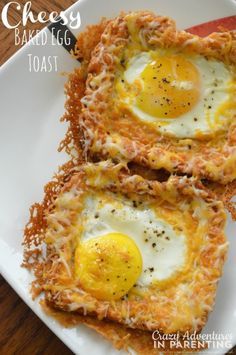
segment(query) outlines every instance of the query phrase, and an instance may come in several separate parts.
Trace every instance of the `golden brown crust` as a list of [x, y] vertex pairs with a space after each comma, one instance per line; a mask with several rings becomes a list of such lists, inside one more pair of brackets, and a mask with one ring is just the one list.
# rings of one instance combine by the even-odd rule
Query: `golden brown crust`
[[[229, 182], [236, 178], [236, 149], [235, 145], [236, 135], [234, 124], [228, 129], [228, 133], [210, 137], [207, 141], [200, 139], [178, 139], [170, 137], [164, 137], [145, 124], [126, 112], [122, 113], [115, 110], [112, 102], [109, 98], [114, 94], [114, 81], [117, 64], [121, 59], [123, 51], [129, 40], [130, 34], [128, 28], [126, 15], [122, 15], [109, 23], [101, 37], [101, 40], [94, 50], [89, 64], [85, 95], [83, 99], [83, 112], [80, 116], [80, 121], [84, 134], [84, 143], [90, 154], [105, 158], [111, 157], [116, 160], [134, 161], [139, 164], [155, 169], [163, 168], [171, 172], [178, 172], [225, 183]], [[178, 46], [184, 51], [201, 54], [207, 57], [215, 58], [235, 66], [236, 60], [236, 37], [234, 32], [214, 33], [207, 37], [201, 38], [186, 32], [176, 30], [174, 22], [168, 18], [156, 16], [149, 12], [139, 12], [136, 18], [135, 25], [142, 35], [143, 41], [151, 48], [162, 47], [167, 48]], [[95, 86], [93, 81], [95, 76], [102, 77], [103, 86]]]
[[[220, 276], [226, 255], [227, 245], [223, 231], [225, 216], [220, 202], [214, 201], [213, 196], [197, 181], [183, 177], [170, 177], [166, 182], [148, 181], [137, 175], [130, 176], [123, 165], [114, 165], [109, 162], [104, 162], [99, 164], [86, 164], [79, 167], [72, 177], [61, 190], [60, 194], [46, 214], [47, 224], [40, 237], [41, 242], [46, 235], [47, 245], [47, 255], [38, 284], [45, 292], [47, 300], [56, 307], [68, 311], [76, 310], [85, 314], [95, 315], [100, 319], [107, 318], [123, 324], [129, 327], [143, 329], [159, 329], [165, 332], [180, 332], [200, 330], [205, 323], [209, 312], [213, 307], [216, 288], [216, 283]], [[184, 214], [184, 218], [189, 234], [194, 235], [193, 242], [197, 251], [195, 257], [190, 263], [194, 263], [188, 272], [183, 274], [178, 281], [174, 280], [166, 288], [154, 289], [136, 299], [131, 293], [126, 300], [121, 300], [110, 302], [100, 301], [80, 289], [79, 285], [73, 275], [73, 264], [75, 248], [73, 231], [78, 230], [78, 218], [80, 211], [83, 207], [83, 196], [91, 191], [100, 192], [104, 190], [121, 193], [133, 200], [140, 199], [152, 202], [157, 201], [161, 207], [162, 215], [166, 211], [178, 211], [177, 218]], [[69, 193], [69, 200], [65, 199], [65, 193]], [[195, 217], [195, 207], [197, 212]]]
[[92, 52], [101, 39], [101, 36], [109, 22], [110, 21], [103, 18], [98, 24], [87, 26], [85, 30], [81, 33], [79, 35], [77, 39], [77, 41], [75, 51], [77, 59], [78, 59], [88, 64], [90, 61]]
[[[236, 204], [233, 200], [236, 194], [236, 180], [232, 181], [232, 182], [225, 185], [207, 180], [202, 180], [203, 185], [210, 191], [212, 192], [215, 199], [223, 202], [225, 208], [231, 215], [231, 217], [235, 222], [236, 218]], [[140, 165], [131, 162], [128, 165], [130, 174], [135, 174], [139, 175], [148, 180], [152, 180], [165, 181], [169, 179], [170, 173], [167, 171], [162, 169], [158, 170], [148, 169]]]
[[90, 61], [92, 52], [100, 40], [103, 32], [109, 21], [102, 19], [99, 24], [89, 26], [78, 36], [74, 55], [81, 63], [80, 67], [75, 69], [74, 72], [68, 75], [68, 80], [65, 86], [65, 93], [67, 97], [65, 108], [66, 111], [60, 121], [70, 123], [65, 137], [60, 144], [59, 151], [64, 150], [73, 159], [74, 163], [80, 164], [83, 154], [81, 143], [82, 139], [82, 130], [79, 124], [78, 117], [81, 112], [82, 107], [81, 100], [85, 93], [87, 74], [88, 76], [88, 65]]
[[[48, 303], [42, 300], [41, 304], [43, 309], [46, 313], [56, 319], [62, 326], [67, 327], [74, 327], [83, 324], [94, 330], [112, 343], [115, 348], [119, 350], [123, 349], [129, 353], [130, 349], [134, 350], [138, 355], [159, 355], [163, 354], [163, 352], [167, 355], [173, 355], [177, 353], [180, 355], [187, 352], [179, 350], [173, 353], [173, 345], [172, 347], [172, 351], [170, 346], [169, 341], [165, 341], [165, 348], [160, 350], [154, 348], [154, 342], [152, 338], [152, 333], [150, 332], [127, 328], [117, 323], [99, 320], [93, 317], [86, 317], [82, 316], [77, 313], [73, 312], [68, 313], [54, 308]], [[198, 351], [195, 349], [188, 349], [188, 352]], [[183, 343], [181, 339], [179, 341]], [[183, 346], [184, 349], [184, 343]]]

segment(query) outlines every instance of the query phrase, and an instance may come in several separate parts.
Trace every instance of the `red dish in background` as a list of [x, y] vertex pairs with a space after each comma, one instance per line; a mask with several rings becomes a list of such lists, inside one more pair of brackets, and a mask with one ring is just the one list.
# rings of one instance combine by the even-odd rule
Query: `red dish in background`
[[209, 35], [210, 33], [219, 31], [221, 27], [225, 30], [236, 30], [236, 14], [235, 16], [223, 17], [225, 18], [218, 19], [208, 22], [198, 25], [191, 27], [185, 30], [193, 34], [203, 37]]

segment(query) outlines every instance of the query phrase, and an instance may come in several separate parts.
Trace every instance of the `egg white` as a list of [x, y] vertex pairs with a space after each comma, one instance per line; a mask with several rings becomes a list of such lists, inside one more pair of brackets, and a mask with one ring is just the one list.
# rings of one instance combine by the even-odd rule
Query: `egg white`
[[[209, 60], [199, 55], [186, 57], [199, 71], [201, 84], [200, 97], [196, 105], [188, 112], [174, 119], [169, 119], [165, 117], [154, 117], [144, 112], [135, 105], [135, 100], [130, 92], [126, 95], [125, 99], [121, 99], [125, 104], [133, 113], [137, 117], [144, 122], [148, 123], [152, 123], [156, 130], [162, 133], [172, 135], [181, 138], [194, 138], [198, 133], [207, 134], [227, 128], [228, 120], [225, 116], [221, 116], [216, 121], [216, 112], [220, 105], [229, 100], [229, 89], [232, 78], [230, 71], [223, 63], [216, 60]], [[124, 83], [133, 84], [136, 79], [143, 85], [141, 75], [147, 65], [152, 63], [151, 52], [142, 52], [130, 59], [124, 72]], [[171, 85], [178, 86], [184, 90], [188, 90], [192, 85], [191, 81], [185, 82], [172, 81]]]
[[143, 262], [143, 269], [137, 283], [138, 286], [148, 286], [154, 281], [158, 281], [167, 279], [173, 275], [176, 271], [180, 271], [184, 266], [187, 252], [186, 238], [183, 234], [175, 232], [170, 224], [158, 218], [153, 210], [145, 208], [135, 207], [127, 200], [120, 202], [113, 199], [112, 203], [104, 202], [101, 198], [95, 196], [86, 198], [85, 207], [83, 213], [83, 230], [81, 238], [81, 242], [94, 238], [105, 235], [112, 232], [116, 232], [124, 234], [131, 238], [136, 244], [142, 256]]

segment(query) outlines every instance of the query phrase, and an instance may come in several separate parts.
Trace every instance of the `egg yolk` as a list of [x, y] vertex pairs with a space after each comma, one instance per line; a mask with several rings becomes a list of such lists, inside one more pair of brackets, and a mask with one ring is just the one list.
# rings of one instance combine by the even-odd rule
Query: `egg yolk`
[[176, 118], [186, 113], [192, 109], [194, 105], [198, 102], [200, 93], [200, 76], [198, 70], [190, 61], [179, 55], [171, 55], [167, 56], [160, 56], [153, 58], [152, 62], [148, 64], [142, 72], [141, 77], [143, 84], [143, 88], [139, 95], [138, 93], [136, 105], [140, 110], [152, 116], [157, 117]]
[[98, 299], [103, 300], [117, 300], [126, 294], [133, 286], [139, 277], [142, 271], [142, 258], [139, 250], [134, 241], [126, 235], [118, 233], [110, 233], [103, 236], [90, 239], [87, 241], [83, 242], [77, 247], [75, 257], [75, 273], [78, 280], [83, 289]]

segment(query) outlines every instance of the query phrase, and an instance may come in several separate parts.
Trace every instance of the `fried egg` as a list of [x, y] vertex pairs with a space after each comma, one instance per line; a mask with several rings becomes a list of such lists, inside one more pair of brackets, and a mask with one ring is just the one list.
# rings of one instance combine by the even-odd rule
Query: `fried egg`
[[179, 53], [172, 50], [165, 50], [161, 50], [140, 52], [132, 57], [128, 60], [124, 70], [118, 79], [116, 85], [116, 89], [118, 96], [118, 101], [136, 117], [143, 122], [150, 125], [158, 131], [164, 134], [171, 135], [180, 138], [196, 138], [214, 133], [215, 132], [227, 129], [231, 119], [236, 110], [235, 98], [233, 100], [233, 92], [235, 85], [232, 78], [232, 74], [230, 70], [224, 63], [214, 59], [209, 59], [199, 55], [193, 54]]
[[52, 209], [47, 209], [45, 216], [47, 223], [46, 230], [42, 231], [47, 249], [42, 283], [48, 303], [65, 311], [76, 312], [118, 322], [128, 327], [149, 330], [159, 329], [168, 333], [191, 330], [199, 331], [205, 323], [207, 314], [213, 308], [217, 282], [221, 274], [227, 250], [227, 242], [224, 235], [225, 214], [221, 202], [213, 200], [207, 189], [201, 187], [196, 180], [185, 177], [172, 176], [164, 183], [144, 179], [138, 175], [132, 175], [124, 171], [124, 164], [113, 165], [110, 161], [95, 164], [85, 163], [66, 183], [56, 199]]
[[158, 217], [154, 209], [144, 205], [138, 206], [136, 202], [122, 199], [122, 202], [116, 199], [109, 200], [105, 195], [87, 197], [82, 217], [83, 223], [83, 230], [76, 253], [76, 274], [83, 288], [98, 299], [109, 300], [116, 300], [127, 294], [133, 286], [145, 289], [156, 283], [166, 281], [185, 268], [187, 249], [186, 236], [166, 221]]

